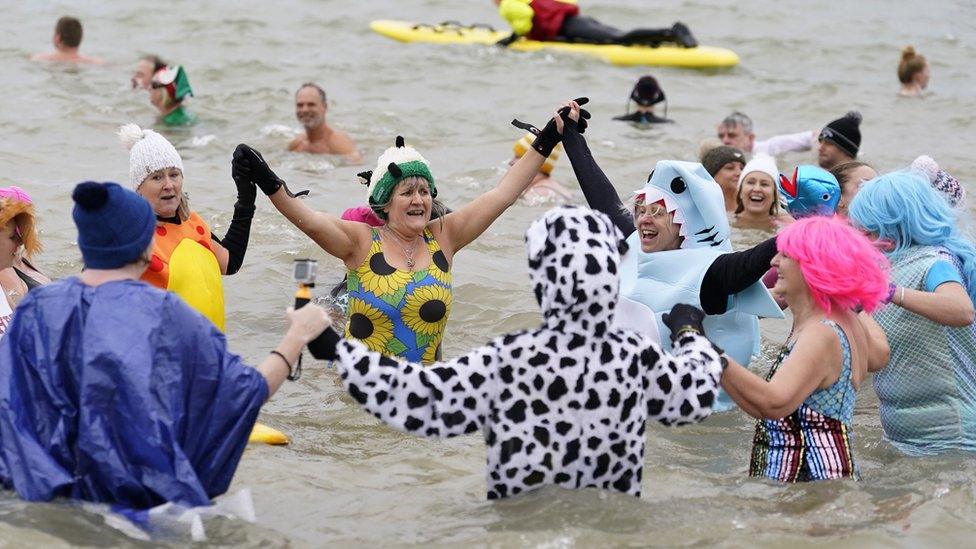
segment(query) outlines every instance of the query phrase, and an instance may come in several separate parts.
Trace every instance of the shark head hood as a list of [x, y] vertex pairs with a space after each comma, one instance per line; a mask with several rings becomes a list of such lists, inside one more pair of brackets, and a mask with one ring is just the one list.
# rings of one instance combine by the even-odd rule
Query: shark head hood
[[525, 235], [531, 282], [546, 325], [552, 327], [559, 323], [564, 328], [576, 327], [592, 335], [602, 336], [611, 325], [619, 291], [619, 270], [620, 258], [627, 246], [620, 232], [606, 215], [583, 207], [565, 206], [552, 209], [531, 224]]
[[682, 238], [680, 249], [699, 248], [713, 248], [724, 251], [731, 251], [730, 230], [722, 192], [719, 186], [700, 163], [664, 160], [658, 162], [649, 176], [644, 188], [636, 192], [637, 198], [647, 204], [658, 202], [663, 203], [668, 212], [672, 214], [672, 221], [679, 225], [679, 234]]

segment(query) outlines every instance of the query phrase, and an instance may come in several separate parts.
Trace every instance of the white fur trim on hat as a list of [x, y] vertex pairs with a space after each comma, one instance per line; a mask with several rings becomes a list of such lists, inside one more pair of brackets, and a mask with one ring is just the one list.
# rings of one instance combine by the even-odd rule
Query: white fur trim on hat
[[377, 182], [383, 177], [388, 170], [389, 163], [393, 163], [399, 165], [407, 162], [416, 161], [421, 162], [429, 167], [429, 162], [417, 151], [412, 147], [407, 144], [401, 147], [393, 146], [388, 148], [382, 153], [378, 159], [376, 167], [372, 173], [372, 182]]
[[777, 183], [780, 175], [774, 159], [770, 156], [763, 154], [757, 154], [746, 164], [741, 173], [738, 184], [741, 186], [747, 175], [753, 172], [760, 172], [770, 176], [773, 182], [774, 188]]
[[117, 133], [121, 141], [130, 152], [129, 179], [131, 187], [135, 189], [152, 173], [158, 170], [174, 167], [184, 172], [183, 161], [175, 148], [165, 137], [150, 129], [141, 129], [138, 125], [129, 123], [121, 127]]

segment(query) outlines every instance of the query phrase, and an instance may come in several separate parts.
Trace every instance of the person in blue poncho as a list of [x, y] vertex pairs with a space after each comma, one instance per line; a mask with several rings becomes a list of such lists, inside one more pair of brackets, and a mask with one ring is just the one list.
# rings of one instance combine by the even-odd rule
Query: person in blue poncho
[[325, 329], [328, 317], [320, 307], [310, 305], [288, 313], [289, 327], [278, 346], [254, 369], [229, 351], [221, 331], [177, 297], [138, 280], [148, 261], [157, 220], [149, 204], [136, 194], [113, 183], [84, 182], [75, 187], [73, 213], [85, 269], [81, 274], [34, 289], [19, 305], [5, 337], [0, 342], [0, 484], [27, 500], [44, 501], [59, 497], [115, 504], [131, 508], [149, 508], [168, 501], [189, 506], [205, 505], [227, 490], [262, 404], [280, 387], [305, 345]]

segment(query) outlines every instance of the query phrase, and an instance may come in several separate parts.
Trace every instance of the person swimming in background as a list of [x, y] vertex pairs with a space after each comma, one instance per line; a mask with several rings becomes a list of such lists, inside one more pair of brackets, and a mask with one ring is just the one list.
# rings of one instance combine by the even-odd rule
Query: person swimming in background
[[358, 164], [362, 162], [362, 156], [350, 136], [344, 132], [333, 128], [328, 125], [326, 118], [328, 107], [327, 96], [323, 88], [312, 82], [308, 82], [301, 85], [295, 95], [295, 110], [297, 118], [304, 128], [305, 134], [297, 137], [291, 141], [288, 147], [288, 151], [322, 154], [340, 155], [351, 164]]
[[13, 242], [15, 246], [11, 266], [0, 270], [0, 282], [10, 306], [14, 307], [33, 289], [49, 282], [49, 278], [36, 268], [31, 262], [36, 254], [40, 252], [42, 248], [37, 232], [37, 224], [35, 208], [30, 195], [18, 186], [0, 188], [0, 226], [5, 218], [16, 220]]
[[[674, 122], [667, 118], [667, 101], [664, 91], [653, 76], [648, 75], [640, 78], [635, 85], [628, 100], [625, 114], [613, 118], [613, 120], [624, 121], [640, 124], [669, 123]], [[654, 106], [664, 101], [664, 117], [657, 116], [654, 112]], [[631, 101], [637, 103], [634, 112], [630, 112]]]
[[156, 55], [145, 55], [138, 60], [130, 80], [131, 84], [133, 90], [150, 90], [153, 76], [157, 72], [167, 66], [166, 62]]
[[506, 47], [522, 37], [539, 41], [564, 41], [603, 44], [613, 44], [657, 46], [664, 43], [675, 43], [686, 48], [696, 48], [698, 44], [688, 27], [678, 21], [669, 28], [647, 29], [637, 29], [627, 32], [602, 23], [591, 17], [580, 15], [576, 0], [493, 0], [496, 5], [502, 18], [508, 22], [513, 31], [511, 35], [499, 41], [497, 45]]
[[99, 58], [80, 54], [79, 50], [83, 35], [82, 23], [76, 18], [65, 16], [57, 20], [52, 40], [56, 51], [48, 53], [39, 53], [31, 56], [31, 61], [42, 61], [81, 64], [104, 64], [103, 60]]
[[[557, 144], [550, 155], [546, 158], [530, 185], [521, 195], [522, 199], [532, 205], [558, 201], [568, 202], [574, 200], [571, 191], [562, 185], [551, 175], [556, 162], [559, 158], [562, 148], [561, 144]], [[535, 136], [528, 132], [514, 143], [513, 149], [514, 155], [507, 164], [512, 167], [525, 153], [530, 148]]]
[[189, 111], [185, 102], [186, 98], [194, 95], [185, 71], [182, 65], [173, 66], [165, 66], [155, 71], [150, 81], [149, 94], [150, 102], [159, 112], [160, 122], [167, 126], [188, 126], [197, 123], [197, 116]]
[[717, 127], [716, 135], [724, 145], [736, 147], [747, 155], [760, 154], [760, 153], [775, 157], [788, 152], [801, 152], [810, 150], [813, 146], [817, 132], [809, 131], [774, 136], [757, 142], [752, 119], [742, 112], [735, 111], [723, 119]]
[[913, 46], [906, 46], [902, 51], [901, 59], [897, 69], [897, 75], [901, 85], [899, 96], [906, 97], [921, 97], [926, 94], [926, 90], [930, 80], [931, 72], [930, 66], [926, 59], [923, 55], [917, 53]]

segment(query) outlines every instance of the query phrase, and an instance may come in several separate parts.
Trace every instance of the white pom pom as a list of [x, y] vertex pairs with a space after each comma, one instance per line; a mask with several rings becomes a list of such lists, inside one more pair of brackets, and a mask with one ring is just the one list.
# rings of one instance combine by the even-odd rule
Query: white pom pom
[[145, 132], [137, 125], [133, 123], [129, 123], [120, 127], [117, 133], [123, 145], [130, 151], [134, 145], [145, 137]]
[[932, 158], [926, 155], [923, 155], [916, 158], [912, 163], [911, 168], [916, 171], [919, 171], [925, 174], [929, 182], [935, 181], [939, 170], [939, 167], [936, 161]]

